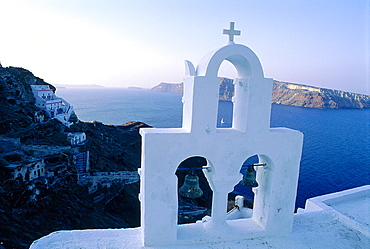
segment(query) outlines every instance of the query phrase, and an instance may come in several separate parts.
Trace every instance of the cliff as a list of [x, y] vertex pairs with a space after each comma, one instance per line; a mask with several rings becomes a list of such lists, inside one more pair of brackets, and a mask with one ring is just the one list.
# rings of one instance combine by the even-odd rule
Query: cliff
[[309, 86], [284, 82], [274, 81], [272, 97], [272, 102], [278, 104], [290, 105], [295, 106], [314, 108], [344, 109], [349, 109], [353, 108], [360, 109], [370, 109], [370, 96], [361, 94], [346, 92], [338, 90], [328, 89]]
[[165, 83], [163, 82], [158, 85], [152, 88], [151, 91], [164, 92], [173, 92], [182, 93], [183, 91], [183, 87], [182, 83]]
[[[132, 122], [116, 126], [103, 124], [99, 122], [86, 123], [79, 121], [76, 116], [69, 120], [75, 123], [68, 128], [57, 120], [48, 118], [46, 114], [35, 106], [34, 98], [30, 85], [41, 84], [47, 84], [54, 90], [56, 88], [33, 75], [30, 71], [22, 68], [10, 67], [5, 68], [0, 66], [0, 214], [1, 218], [0, 227], [0, 248], [28, 248], [31, 242], [55, 230], [76, 229], [129, 227], [138, 226], [140, 221], [139, 202], [138, 198], [139, 188], [139, 182], [124, 184], [120, 181], [112, 181], [107, 183], [99, 182], [93, 187], [79, 184], [73, 155], [79, 152], [90, 151], [90, 171], [92, 176], [94, 172], [110, 172], [123, 171], [136, 172], [140, 165], [141, 138], [139, 134], [139, 128], [149, 126], [140, 122]], [[85, 132], [87, 140], [82, 146], [72, 147], [66, 138], [68, 132]], [[32, 170], [23, 177], [14, 173], [21, 169]], [[35, 162], [43, 163], [44, 167], [37, 177], [37, 170], [31, 167], [38, 167]]]
[[5, 68], [0, 66], [0, 134], [1, 134], [29, 127], [34, 122], [35, 116], [42, 112], [34, 105], [34, 97], [30, 85], [39, 85], [48, 84], [55, 93], [55, 87], [43, 81], [43, 79], [36, 77], [29, 71], [23, 68], [9, 67]]
[[[317, 108], [324, 109], [322, 108], [337, 109], [352, 109], [350, 108], [366, 109], [370, 109], [370, 96], [366, 95], [335, 90], [285, 82], [274, 81], [272, 96], [272, 103], [295, 106], [311, 108]], [[220, 82], [219, 99], [231, 101], [234, 91], [233, 79], [221, 78]], [[173, 84], [171, 83], [161, 83], [150, 90], [154, 91], [183, 92], [183, 87], [182, 83]]]

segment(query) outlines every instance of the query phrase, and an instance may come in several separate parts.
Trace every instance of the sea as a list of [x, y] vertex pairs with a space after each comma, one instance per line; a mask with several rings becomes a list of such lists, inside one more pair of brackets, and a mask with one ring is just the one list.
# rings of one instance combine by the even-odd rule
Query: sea
[[[321, 195], [370, 184], [370, 109], [315, 109], [272, 104], [271, 119], [270, 127], [286, 127], [301, 131], [304, 135], [304, 139], [297, 194], [296, 207], [304, 207], [306, 199]], [[133, 121], [140, 121], [157, 128], [174, 128], [181, 127], [182, 119], [182, 94], [166, 92], [155, 92], [144, 89], [102, 88], [97, 89], [91, 88], [58, 88], [56, 94], [74, 106], [75, 111], [79, 119], [83, 121], [97, 121], [107, 124], [118, 125]], [[218, 127], [231, 127], [233, 103], [229, 101], [219, 101]]]

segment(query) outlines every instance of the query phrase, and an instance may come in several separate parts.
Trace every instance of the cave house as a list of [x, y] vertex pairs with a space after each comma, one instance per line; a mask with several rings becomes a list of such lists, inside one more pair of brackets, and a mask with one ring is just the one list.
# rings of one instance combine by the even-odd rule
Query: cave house
[[14, 179], [21, 181], [31, 181], [39, 177], [41, 177], [45, 176], [45, 166], [44, 159], [37, 159], [32, 162], [16, 164], [12, 163], [6, 166], [4, 166], [5, 169], [10, 171], [12, 174]]

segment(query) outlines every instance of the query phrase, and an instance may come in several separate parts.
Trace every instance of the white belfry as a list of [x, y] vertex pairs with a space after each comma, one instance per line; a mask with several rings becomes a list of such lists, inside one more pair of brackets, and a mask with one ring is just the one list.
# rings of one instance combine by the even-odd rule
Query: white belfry
[[[142, 137], [141, 186], [140, 192], [141, 210], [141, 234], [144, 246], [186, 244], [258, 237], [269, 235], [290, 233], [292, 227], [303, 138], [302, 133], [286, 128], [270, 128], [270, 121], [272, 86], [272, 79], [264, 77], [262, 67], [258, 58], [251, 49], [243, 45], [233, 43], [234, 27], [232, 22], [229, 35], [231, 43], [206, 55], [195, 69], [191, 62], [186, 61], [186, 77], [184, 81], [183, 108], [183, 121], [182, 128], [168, 128], [164, 129], [146, 128], [139, 130]], [[178, 209], [178, 186], [175, 172], [182, 161], [195, 156], [200, 156], [206, 158], [211, 171], [203, 170], [213, 192], [212, 215], [207, 222], [184, 225], [177, 225]], [[241, 179], [240, 169], [244, 161], [252, 155], [258, 155], [259, 163], [266, 163], [266, 166], [257, 168], [257, 179], [259, 186], [253, 189], [255, 193], [254, 205], [252, 218], [233, 220], [226, 220], [227, 196]], [[220, 65], [225, 60], [232, 62], [238, 73], [238, 78], [234, 80], [235, 88], [232, 128], [217, 128], [217, 119], [220, 78], [217, 76]]]

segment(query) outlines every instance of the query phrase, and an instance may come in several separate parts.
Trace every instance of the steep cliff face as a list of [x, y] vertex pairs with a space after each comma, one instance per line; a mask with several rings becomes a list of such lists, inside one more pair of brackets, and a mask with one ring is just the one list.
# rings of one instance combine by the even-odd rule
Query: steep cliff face
[[273, 103], [296, 106], [314, 108], [327, 108], [334, 109], [357, 108], [370, 108], [370, 96], [336, 90], [315, 87], [283, 82], [274, 81], [272, 99]]
[[[295, 106], [311, 108], [327, 108], [334, 109], [357, 108], [362, 108], [366, 109], [370, 108], [370, 96], [366, 95], [353, 93], [330, 89], [321, 88], [285, 82], [274, 81], [272, 97], [272, 103]], [[220, 82], [219, 99], [231, 101], [234, 91], [233, 79], [221, 78]], [[152, 88], [153, 92], [154, 91], [182, 92], [182, 83], [175, 84], [165, 83], [161, 83], [161, 84]]]

